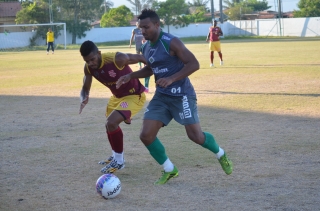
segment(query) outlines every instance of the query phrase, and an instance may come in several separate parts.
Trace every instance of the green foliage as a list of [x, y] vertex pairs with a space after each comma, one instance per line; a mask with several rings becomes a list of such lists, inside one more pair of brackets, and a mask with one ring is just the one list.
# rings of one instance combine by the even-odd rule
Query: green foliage
[[150, 8], [151, 5], [155, 2], [157, 1], [155, 0], [126, 0], [134, 6], [132, 9], [133, 10], [137, 13], [135, 14], [139, 14], [141, 11], [142, 10], [146, 8]]
[[266, 0], [259, 1], [257, 0], [246, 0], [248, 1], [243, 1], [240, 3], [244, 6], [252, 8], [253, 11], [263, 11], [271, 8], [271, 6], [268, 6], [268, 1]]
[[294, 12], [294, 17], [319, 17], [320, 15], [320, 0], [300, 0], [298, 4], [298, 8], [301, 10], [295, 11]]
[[31, 24], [48, 23], [49, 21], [48, 8], [49, 8], [47, 3], [42, 1], [38, 1], [40, 2], [24, 2], [23, 5], [22, 9], [17, 13], [15, 21], [18, 24]]
[[194, 7], [198, 8], [200, 7], [205, 8], [203, 9], [207, 12], [211, 10], [208, 8], [207, 7], [207, 6], [210, 0], [193, 0], [193, 2], [188, 2], [188, 4], [190, 7]]
[[[81, 38], [86, 36], [85, 32], [89, 30], [90, 30], [90, 24], [87, 22], [75, 22], [72, 20], [67, 20], [66, 23], [67, 27], [67, 31], [71, 33], [73, 35], [80, 39]], [[74, 43], [73, 43], [71, 44], [76, 44]]]
[[99, 0], [89, 0], [91, 1], [83, 0], [57, 0], [57, 4], [61, 8], [59, 16], [64, 23], [65, 21], [67, 25], [67, 29], [71, 34], [72, 32], [72, 44], [76, 44], [76, 38], [81, 38], [81, 37], [85, 36], [85, 31], [91, 30], [90, 29], [90, 22], [94, 21], [96, 17], [95, 16], [103, 1]]
[[253, 12], [252, 8], [248, 7], [244, 7], [240, 4], [234, 4], [236, 5], [232, 7], [226, 11], [226, 13], [228, 16], [230, 20], [242, 20], [246, 19], [241, 15], [245, 14], [248, 14]]
[[123, 5], [117, 8], [113, 8], [108, 12], [103, 15], [100, 22], [100, 26], [103, 27], [113, 27], [130, 26], [130, 19], [131, 21], [133, 17], [133, 13], [130, 10], [130, 9]]
[[163, 24], [168, 26], [168, 33], [169, 31], [169, 25], [172, 25], [178, 27], [182, 27], [186, 26], [190, 23], [188, 17], [184, 17], [184, 15], [188, 13], [188, 6], [185, 1], [186, 0], [168, 0], [164, 2], [154, 2], [152, 6], [153, 9], [155, 9], [160, 18], [161, 19], [162, 19], [164, 23]]
[[[208, 22], [211, 22], [211, 17], [206, 17], [205, 15], [206, 11], [206, 7], [204, 6], [193, 6], [189, 8], [190, 15], [189, 13], [187, 16], [188, 18], [190, 23]], [[189, 4], [190, 6], [190, 3]]]
[[225, 6], [222, 6], [227, 10], [226, 14], [228, 15], [230, 20], [242, 20], [246, 18], [241, 15], [243, 14], [249, 14], [253, 12], [262, 11], [269, 9], [272, 6], [268, 6], [268, 1], [266, 0], [260, 0], [262, 1], [256, 0], [223, 0], [223, 2]]
[[[47, 2], [45, 1], [40, 1], [32, 2], [26, 1], [22, 3], [22, 9], [17, 13], [16, 18], [15, 20], [17, 24], [34, 24], [45, 23], [49, 23], [49, 19], [50, 19], [48, 14], [49, 6]], [[32, 29], [36, 31], [36, 34], [31, 38], [30, 39], [30, 46], [34, 46], [35, 44], [35, 40], [38, 38], [46, 39], [46, 34], [48, 30], [49, 26], [39, 26], [35, 28]], [[54, 33], [56, 38], [60, 35], [60, 31], [61, 27], [52, 27], [52, 29]], [[56, 15], [57, 14], [57, 10], [55, 8], [52, 12]], [[26, 29], [26, 27], [21, 27], [22, 29]]]

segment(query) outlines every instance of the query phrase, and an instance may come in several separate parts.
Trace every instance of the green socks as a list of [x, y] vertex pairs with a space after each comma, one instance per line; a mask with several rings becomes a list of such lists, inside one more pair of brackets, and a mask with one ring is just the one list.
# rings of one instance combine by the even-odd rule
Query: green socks
[[145, 87], [148, 88], [149, 84], [150, 77], [146, 77], [145, 80]]
[[216, 142], [212, 134], [205, 132], [203, 132], [205, 136], [205, 141], [203, 145], [201, 146], [211, 151], [216, 154], [219, 152], [219, 146]]
[[160, 165], [164, 164], [164, 163], [168, 158], [166, 154], [164, 146], [162, 144], [158, 138], [156, 137], [154, 141], [148, 146], [146, 146], [149, 151], [151, 155]]
[[[150, 153], [153, 158], [161, 165], [163, 165], [168, 158], [166, 154], [164, 146], [162, 144], [158, 138], [156, 137], [154, 141], [148, 146], [146, 146]], [[205, 141], [203, 145], [201, 146], [211, 151], [216, 154], [219, 152], [219, 146], [216, 142], [212, 134], [205, 132], [204, 133], [205, 137]]]

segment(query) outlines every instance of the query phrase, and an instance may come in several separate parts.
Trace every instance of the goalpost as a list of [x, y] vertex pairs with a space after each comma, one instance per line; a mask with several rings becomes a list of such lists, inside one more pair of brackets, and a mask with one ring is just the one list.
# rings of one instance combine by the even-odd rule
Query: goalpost
[[66, 23], [45, 23], [43, 24], [27, 24], [5, 25], [0, 25], [0, 51], [2, 50], [27, 47], [34, 45], [44, 45], [46, 42], [46, 40], [40, 37], [36, 37], [37, 31], [43, 26], [49, 26], [45, 29], [41, 29], [42, 31], [45, 30], [47, 31], [49, 27], [58, 27], [58, 32], [61, 36], [55, 37], [54, 45], [60, 44], [64, 45], [64, 49], [66, 49], [67, 40], [66, 27]]

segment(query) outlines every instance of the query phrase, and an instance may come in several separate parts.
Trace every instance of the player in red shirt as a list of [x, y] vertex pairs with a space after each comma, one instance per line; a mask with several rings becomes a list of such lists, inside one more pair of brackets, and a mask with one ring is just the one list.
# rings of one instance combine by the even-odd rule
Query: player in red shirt
[[101, 171], [103, 173], [112, 173], [123, 168], [124, 168], [123, 143], [123, 134], [121, 129], [119, 126], [122, 121], [130, 125], [131, 121], [131, 118], [135, 115], [142, 109], [146, 99], [144, 92], [145, 88], [138, 79], [133, 79], [119, 89], [116, 89], [116, 81], [122, 76], [131, 73], [132, 71], [128, 64], [135, 64], [139, 62], [146, 63], [145, 59], [142, 55], [134, 54], [126, 54], [118, 52], [112, 53], [101, 53], [92, 41], [86, 41], [81, 45], [80, 50], [81, 54], [85, 62], [84, 69], [84, 73], [83, 86], [80, 95], [80, 114], [89, 100], [89, 94], [93, 77], [110, 89], [113, 95], [110, 99], [106, 108], [106, 114], [107, 120], [105, 125], [107, 135], [112, 151], [112, 155], [105, 160], [99, 162], [99, 164], [106, 165]]
[[219, 55], [220, 59], [220, 65], [223, 65], [223, 62], [221, 50], [220, 41], [219, 37], [224, 35], [220, 27], [217, 26], [217, 22], [218, 21], [214, 20], [214, 26], [209, 28], [209, 33], [208, 33], [206, 41], [208, 42], [210, 40], [209, 46], [210, 54], [210, 58], [211, 62], [210, 67], [213, 67], [214, 65], [213, 61], [214, 57], [214, 51], [217, 51]]

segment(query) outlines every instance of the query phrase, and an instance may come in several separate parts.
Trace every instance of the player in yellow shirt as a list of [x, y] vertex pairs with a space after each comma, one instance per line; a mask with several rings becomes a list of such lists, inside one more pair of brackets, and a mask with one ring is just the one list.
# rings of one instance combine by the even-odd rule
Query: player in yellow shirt
[[54, 40], [54, 32], [50, 29], [52, 28], [49, 28], [47, 34], [46, 33], [47, 37], [47, 54], [49, 54], [49, 50], [51, 45], [52, 53], [53, 55], [54, 53], [54, 48], [53, 44]]

